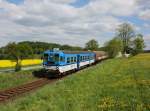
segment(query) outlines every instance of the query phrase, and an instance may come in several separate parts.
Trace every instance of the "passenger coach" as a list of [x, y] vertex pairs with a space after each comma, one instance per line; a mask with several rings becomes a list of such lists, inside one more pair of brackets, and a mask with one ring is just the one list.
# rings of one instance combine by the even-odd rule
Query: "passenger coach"
[[78, 51], [68, 51], [52, 50], [47, 50], [49, 51], [45, 51], [43, 57], [43, 64], [44, 68], [48, 71], [55, 72], [62, 74], [62, 73], [67, 72], [73, 70], [79, 70], [79, 69], [88, 65], [90, 65], [94, 63], [95, 62], [95, 58], [96, 56], [94, 52], [88, 52], [88, 51], [86, 52], [82, 51], [84, 52]]

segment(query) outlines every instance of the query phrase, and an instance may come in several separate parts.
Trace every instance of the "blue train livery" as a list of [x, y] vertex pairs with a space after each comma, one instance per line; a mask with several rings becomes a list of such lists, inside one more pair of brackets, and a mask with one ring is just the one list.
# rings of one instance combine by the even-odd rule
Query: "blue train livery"
[[43, 55], [43, 67], [47, 70], [54, 72], [62, 73], [67, 72], [73, 70], [79, 70], [79, 69], [88, 65], [90, 65], [94, 63], [95, 61], [95, 53], [93, 52], [88, 52], [88, 51], [86, 52], [82, 51], [84, 52], [78, 51], [68, 51], [52, 50], [47, 50], [49, 51], [45, 51]]

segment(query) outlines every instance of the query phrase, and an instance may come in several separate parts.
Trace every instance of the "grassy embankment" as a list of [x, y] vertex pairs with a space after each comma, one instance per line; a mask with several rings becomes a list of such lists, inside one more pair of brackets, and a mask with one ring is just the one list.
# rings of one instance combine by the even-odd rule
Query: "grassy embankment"
[[0, 73], [0, 90], [6, 89], [12, 87], [14, 87], [25, 83], [38, 79], [32, 75], [33, 70], [28, 70], [30, 71], [22, 71], [9, 73], [4, 74], [6, 73]]
[[[6, 89], [8, 88], [17, 86], [31, 81], [36, 79], [32, 74], [33, 70], [28, 70], [30, 71], [26, 71], [14, 72], [5, 74], [1, 73], [0, 74], [0, 90]], [[24, 59], [26, 60], [22, 60], [21, 64], [23, 65], [21, 66], [27, 67], [25, 66], [29, 66], [41, 64], [42, 60], [38, 59]], [[15, 66], [16, 62], [9, 60], [0, 60], [0, 69], [2, 69], [13, 68]]]
[[150, 110], [150, 58], [150, 54], [142, 54], [135, 57], [127, 59], [117, 59], [107, 60], [93, 67], [88, 68], [68, 77], [53, 84], [48, 85], [39, 90], [34, 93], [23, 98], [17, 100], [4, 106], [2, 104], [0, 110], [3, 111], [59, 111], [114, 111], [146, 111]]

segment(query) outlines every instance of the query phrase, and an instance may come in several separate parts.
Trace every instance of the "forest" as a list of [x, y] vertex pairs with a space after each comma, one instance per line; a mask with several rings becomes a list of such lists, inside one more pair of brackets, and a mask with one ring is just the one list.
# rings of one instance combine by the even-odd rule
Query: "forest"
[[[59, 48], [61, 50], [72, 50], [70, 51], [79, 50], [77, 51], [82, 50], [84, 49], [82, 47], [74, 46], [66, 45], [62, 45], [54, 43], [39, 42], [23, 41], [24, 42], [14, 43], [15, 42], [9, 43], [5, 46], [0, 48], [0, 60], [5, 59], [13, 59], [13, 55], [10, 55], [9, 52], [12, 48], [12, 45], [17, 47], [18, 51], [20, 48], [20, 54], [21, 52], [24, 56], [23, 59], [29, 58], [28, 59], [32, 58], [30, 59], [35, 58], [40, 58], [42, 53], [46, 50], [52, 50], [54, 48]], [[16, 52], [15, 50], [14, 52]]]

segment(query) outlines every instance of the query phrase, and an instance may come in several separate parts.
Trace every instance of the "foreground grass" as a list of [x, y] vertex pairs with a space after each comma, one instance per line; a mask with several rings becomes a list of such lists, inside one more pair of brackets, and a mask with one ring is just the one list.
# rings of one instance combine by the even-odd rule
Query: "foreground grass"
[[12, 103], [10, 103], [4, 106], [2, 105], [0, 106], [2, 111], [59, 111], [114, 111], [149, 111], [150, 109], [150, 54], [142, 54], [144, 55], [139, 55], [135, 57], [127, 59], [117, 59], [109, 60], [102, 62], [102, 63], [79, 72], [55, 83], [44, 87], [35, 93], [19, 99]]
[[7, 89], [8, 88], [17, 86], [31, 81], [36, 79], [32, 74], [33, 70], [28, 70], [30, 71], [23, 71], [11, 73], [7, 73], [3, 74], [5, 73], [0, 73], [0, 90]]

